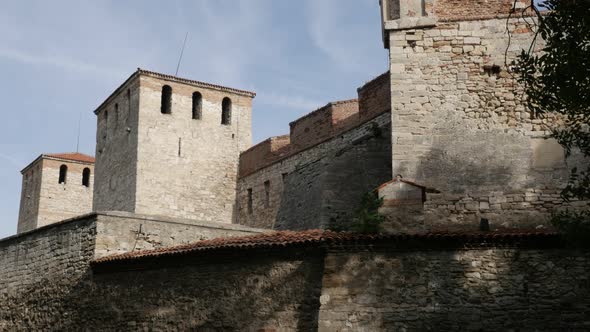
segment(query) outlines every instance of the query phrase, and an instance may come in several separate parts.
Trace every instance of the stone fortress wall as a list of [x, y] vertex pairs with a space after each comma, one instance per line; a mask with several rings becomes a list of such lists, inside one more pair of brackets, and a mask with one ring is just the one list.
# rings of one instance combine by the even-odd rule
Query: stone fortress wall
[[250, 226], [277, 229], [345, 228], [350, 224], [354, 210], [358, 207], [363, 194], [374, 189], [380, 184], [391, 178], [389, 94], [390, 90], [387, 72], [358, 89], [358, 99], [330, 103], [290, 124], [290, 135], [269, 138], [240, 154], [240, 178], [238, 182], [237, 201], [238, 208], [237, 223]]
[[[371, 239], [366, 241], [338, 242], [331, 246], [318, 246], [311, 237], [304, 244], [280, 243], [270, 247], [255, 244], [172, 254], [154, 252], [149, 256], [125, 259], [120, 262], [95, 262], [106, 252], [98, 250], [100, 243], [107, 244], [110, 236], [100, 230], [114, 227], [129, 232], [127, 222], [146, 222], [132, 216], [95, 214], [72, 221], [56, 224], [22, 235], [0, 241], [0, 329], [15, 331], [38, 330], [95, 330], [178, 329], [259, 331], [263, 329], [286, 331], [333, 331], [448, 330], [543, 330], [554, 331], [587, 328], [590, 309], [587, 271], [590, 267], [587, 250], [564, 249], [554, 235], [531, 234], [503, 239], [458, 237], [449, 240], [424, 237]], [[192, 224], [173, 225], [152, 238], [166, 241], [172, 234], [187, 235], [187, 228], [199, 228]], [[238, 235], [241, 231], [225, 229], [213, 234], [219, 236]], [[140, 245], [150, 244], [139, 239]]]
[[[97, 189], [93, 206], [96, 211], [118, 210], [138, 213], [231, 223], [233, 216], [239, 153], [251, 146], [251, 105], [254, 93], [138, 70], [133, 76], [98, 108], [97, 157]], [[171, 87], [171, 113], [166, 115], [161, 112], [163, 85]], [[228, 124], [221, 124], [222, 101], [225, 97], [231, 99], [231, 118]], [[199, 118], [193, 118], [193, 96], [196, 92], [200, 95], [199, 108]], [[118, 109], [121, 113], [118, 118], [111, 115]]]
[[[426, 195], [423, 211], [402, 214], [395, 212], [401, 218], [411, 217], [414, 229], [450, 228], [460, 225], [470, 224], [477, 228], [480, 218], [489, 219], [494, 227], [519, 226], [528, 227], [546, 223], [551, 211], [564, 205], [559, 195], [569, 176], [569, 168], [583, 162], [576, 157], [565, 160], [563, 150], [554, 140], [548, 138], [550, 125], [558, 123], [554, 118], [541, 119], [533, 118], [523, 104], [522, 88], [507, 68], [521, 51], [530, 47], [533, 35], [532, 17], [522, 18], [527, 3], [517, 0], [515, 10], [511, 10], [514, 0], [468, 2], [451, 0], [405, 1], [383, 1], [385, 41], [390, 53], [392, 116], [392, 160], [393, 174], [431, 189]], [[542, 41], [537, 41], [535, 52], [542, 47]], [[587, 205], [578, 201], [573, 207]]]
[[[535, 225], [555, 203], [559, 205], [558, 190], [568, 172], [561, 152], [554, 142], [542, 139], [547, 134], [542, 121], [531, 119], [517, 98], [518, 89], [506, 74], [500, 51], [506, 45], [500, 25], [507, 1], [398, 0], [383, 24], [391, 57], [390, 71], [358, 89], [358, 101], [335, 102], [291, 124], [291, 135], [272, 138], [250, 149], [249, 113], [252, 94], [139, 70], [97, 109], [97, 155], [94, 209], [119, 210], [128, 212], [97, 212], [41, 227], [0, 241], [0, 330], [133, 330], [137, 329], [268, 330], [552, 330], [586, 329], [589, 325], [588, 250], [566, 248], [557, 235], [549, 232], [474, 233], [462, 225], [462, 234], [432, 233], [415, 235], [371, 235], [364, 239], [338, 240], [342, 233], [320, 243], [302, 233], [279, 234], [275, 247], [264, 241], [258, 246], [245, 239], [226, 246], [227, 237], [256, 234], [262, 230], [250, 228], [300, 229], [345, 226], [362, 194], [383, 184], [383, 193], [420, 202], [416, 214], [400, 214], [396, 230], [426, 231], [467, 222], [475, 226], [479, 217], [491, 218], [492, 225]], [[97, 259], [114, 254], [135, 252], [147, 249], [157, 250], [117, 265], [97, 264]], [[530, 36], [527, 25], [515, 18], [510, 25], [516, 47], [521, 47]], [[220, 127], [221, 99], [230, 95], [234, 109], [231, 125]], [[162, 85], [172, 86], [172, 114], [160, 114]], [[202, 96], [202, 119], [190, 119], [192, 95], [198, 89]], [[206, 243], [210, 251], [191, 251], [191, 242], [220, 238]], [[488, 9], [493, 17], [475, 16], [474, 3]], [[168, 255], [165, 248], [180, 244], [179, 255]], [[195, 178], [210, 186], [202, 190], [190, 185]], [[402, 183], [404, 197], [391, 186]]]
[[[75, 153], [70, 154], [42, 155], [22, 170], [23, 179], [17, 231], [19, 233], [27, 231], [92, 211], [92, 205], [94, 174], [94, 167], [93, 158]], [[60, 182], [60, 170], [61, 166], [66, 166], [65, 182]], [[83, 183], [83, 174], [85, 169], [88, 169], [89, 175], [87, 183]], [[73, 160], [81, 156], [83, 160]]]
[[122, 212], [102, 212], [82, 215], [45, 226], [0, 240], [0, 303], [6, 304], [5, 299], [21, 294], [35, 294], [47, 296], [53, 291], [67, 291], [78, 286], [80, 279], [88, 277], [90, 260], [110, 255], [139, 250], [155, 249], [213, 238], [258, 234], [261, 230], [241, 226], [173, 218], [162, 218]]

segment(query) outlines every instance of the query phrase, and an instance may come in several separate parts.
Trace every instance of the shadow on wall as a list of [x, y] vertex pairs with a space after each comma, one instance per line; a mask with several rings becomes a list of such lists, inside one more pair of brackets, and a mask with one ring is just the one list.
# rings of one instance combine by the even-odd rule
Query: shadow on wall
[[564, 162], [563, 151], [554, 141], [526, 136], [521, 132], [512, 129], [496, 128], [477, 128], [482, 123], [463, 118], [454, 111], [435, 111], [433, 115], [439, 119], [430, 136], [424, 138], [429, 149], [427, 153], [415, 159], [415, 163], [401, 163], [395, 173], [410, 174], [410, 180], [440, 191], [440, 194], [428, 194], [424, 214], [419, 216], [427, 229], [437, 228], [448, 229], [461, 225], [471, 225], [471, 229], [476, 230], [481, 217], [491, 220], [492, 228], [517, 226], [532, 227], [547, 223], [552, 208], [561, 205], [559, 192], [567, 180], [568, 172]]
[[0, 312], [0, 318], [28, 330], [40, 330], [49, 327], [62, 330], [83, 330], [89, 328], [100, 330], [128, 330], [145, 329], [219, 331], [253, 331], [281, 328], [304, 331], [316, 330], [320, 303], [319, 299], [323, 272], [323, 255], [308, 253], [305, 260], [288, 258], [269, 258], [245, 259], [234, 256], [229, 260], [211, 261], [196, 265], [188, 263], [184, 266], [159, 267], [152, 270], [141, 270], [93, 275], [89, 270], [75, 285], [47, 280], [44, 287], [33, 286], [17, 299], [12, 299], [13, 309]]
[[588, 309], [585, 303], [590, 290], [586, 282], [574, 274], [565, 272], [572, 268], [581, 272], [587, 267], [574, 259], [563, 259], [573, 253], [556, 250], [532, 250], [491, 248], [466, 250], [441, 250], [349, 253], [331, 254], [326, 258], [319, 326], [325, 330], [390, 331], [406, 330], [417, 331], [454, 331], [461, 330], [478, 331], [517, 330], [566, 330], [576, 327], [581, 328], [585, 321]]
[[380, 128], [375, 122], [372, 129], [363, 136], [358, 137], [352, 144], [343, 144], [342, 148], [310, 163], [298, 166], [295, 171], [287, 175], [285, 179], [285, 187], [282, 195], [275, 229], [299, 230], [322, 228], [345, 229], [351, 225], [354, 212], [358, 207], [364, 194], [376, 188], [382, 183], [391, 179], [391, 137], [389, 124]]

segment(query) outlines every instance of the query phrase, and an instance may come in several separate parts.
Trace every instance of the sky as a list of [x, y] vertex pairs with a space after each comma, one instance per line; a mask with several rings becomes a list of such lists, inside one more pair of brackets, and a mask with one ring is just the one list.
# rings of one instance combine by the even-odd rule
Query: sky
[[382, 44], [378, 0], [277, 0], [97, 1], [71, 0], [37, 1], [0, 1], [0, 94], [2, 119], [0, 126], [0, 238], [16, 233], [21, 185], [20, 170], [42, 153], [72, 152], [76, 150], [79, 121], [81, 130], [79, 152], [95, 155], [96, 118], [92, 111], [138, 67], [174, 75], [185, 34], [188, 38], [178, 76], [257, 92], [253, 107], [253, 144], [269, 137], [288, 133], [290, 122], [331, 101], [356, 98], [356, 88], [387, 70], [388, 64], [387, 53]]

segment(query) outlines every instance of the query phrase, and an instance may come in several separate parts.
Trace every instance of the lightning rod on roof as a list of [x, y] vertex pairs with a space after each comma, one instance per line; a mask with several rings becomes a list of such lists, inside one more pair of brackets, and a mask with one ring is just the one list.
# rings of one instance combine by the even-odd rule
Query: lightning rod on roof
[[185, 47], [188, 35], [188, 31], [187, 31], [185, 36], [181, 51], [177, 66], [175, 74], [175, 76], [177, 76], [183, 54]]
[[79, 152], [80, 134], [81, 122], [81, 114], [82, 114], [80, 111], [79, 115], [78, 128], [77, 139], [76, 152]]

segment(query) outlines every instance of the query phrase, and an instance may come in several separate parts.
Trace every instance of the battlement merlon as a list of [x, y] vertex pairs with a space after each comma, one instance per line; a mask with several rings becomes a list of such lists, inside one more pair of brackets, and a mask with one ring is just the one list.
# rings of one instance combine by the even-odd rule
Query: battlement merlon
[[529, 16], [534, 13], [530, 10], [531, 0], [424, 0], [379, 0], [381, 9], [382, 35], [385, 48], [389, 48], [389, 31], [404, 30], [433, 27], [441, 22], [463, 21], [480, 20], [498, 18], [504, 18], [511, 14], [518, 12], [520, 16]]
[[381, 9], [382, 34], [384, 46], [385, 48], [389, 48], [389, 40], [388, 31], [395, 30], [411, 29], [416, 28], [433, 26], [436, 25], [437, 21], [436, 17], [428, 15], [427, 8], [432, 6], [433, 0], [379, 0]]

